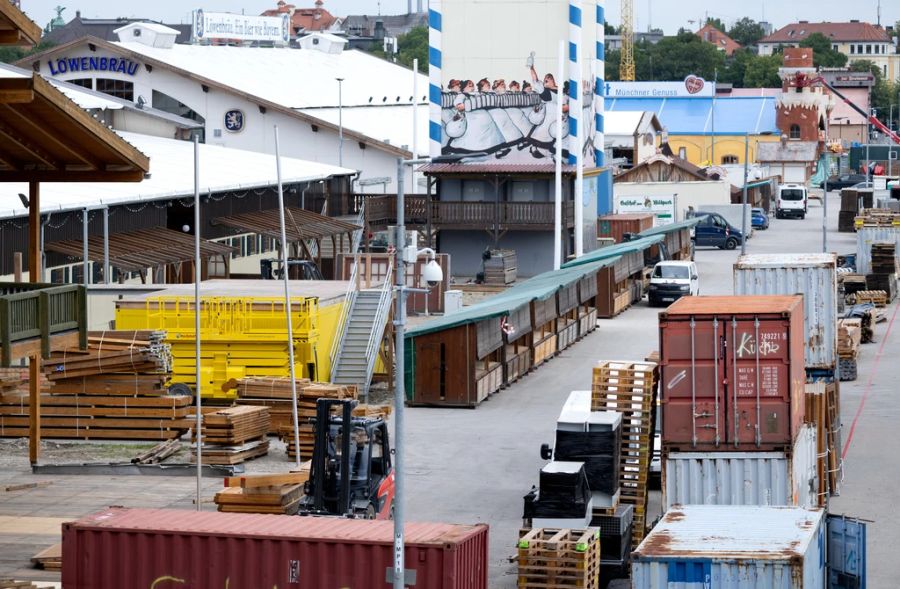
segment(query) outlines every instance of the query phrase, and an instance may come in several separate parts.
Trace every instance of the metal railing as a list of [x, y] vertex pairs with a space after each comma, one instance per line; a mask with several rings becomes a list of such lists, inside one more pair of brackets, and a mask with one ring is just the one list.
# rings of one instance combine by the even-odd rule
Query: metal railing
[[0, 359], [2, 366], [9, 367], [12, 361], [12, 344], [31, 339], [41, 339], [41, 354], [45, 358], [50, 356], [50, 337], [55, 334], [75, 331], [79, 332], [79, 345], [84, 349], [87, 344], [87, 316], [86, 291], [83, 285], [66, 285], [11, 283], [0, 283], [0, 345], [2, 352]]
[[364, 392], [367, 392], [373, 375], [378, 353], [378, 349], [381, 344], [386, 326], [392, 299], [393, 289], [391, 277], [393, 272], [393, 258], [389, 262], [386, 276], [381, 288], [378, 305], [372, 330], [370, 333], [365, 356], [367, 361], [366, 372], [366, 379], [364, 385]]
[[357, 294], [357, 279], [359, 263], [357, 259], [355, 259], [352, 266], [352, 271], [349, 279], [349, 283], [344, 298], [344, 304], [337, 322], [330, 352], [330, 380], [333, 381], [337, 373], [337, 360], [339, 356], [345, 334], [347, 322]]
[[353, 234], [351, 248], [349, 254], [356, 254], [359, 250], [361, 243], [363, 234], [366, 229], [366, 213], [365, 200], [360, 204], [355, 224], [359, 227]]

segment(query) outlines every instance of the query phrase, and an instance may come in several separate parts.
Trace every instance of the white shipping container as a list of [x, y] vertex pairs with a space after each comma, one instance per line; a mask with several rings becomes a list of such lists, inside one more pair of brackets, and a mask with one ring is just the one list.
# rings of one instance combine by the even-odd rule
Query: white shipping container
[[857, 273], [862, 274], [867, 274], [871, 272], [871, 247], [873, 243], [885, 242], [894, 243], [897, 250], [900, 250], [900, 227], [893, 226], [889, 227], [862, 227], [857, 230], [857, 244], [856, 267]]
[[825, 585], [826, 535], [824, 511], [792, 507], [724, 506], [677, 506], [669, 511], [632, 554], [632, 589], [822, 589]]
[[664, 511], [675, 505], [737, 505], [817, 507], [816, 431], [814, 426], [806, 425], [800, 431], [791, 452], [674, 452], [666, 454], [663, 466], [662, 485]]
[[805, 344], [805, 367], [829, 370], [835, 369], [837, 357], [837, 275], [836, 270], [837, 258], [835, 254], [765, 254], [740, 256], [734, 266], [734, 295], [785, 295], [802, 294], [804, 301], [804, 324], [807, 337]]

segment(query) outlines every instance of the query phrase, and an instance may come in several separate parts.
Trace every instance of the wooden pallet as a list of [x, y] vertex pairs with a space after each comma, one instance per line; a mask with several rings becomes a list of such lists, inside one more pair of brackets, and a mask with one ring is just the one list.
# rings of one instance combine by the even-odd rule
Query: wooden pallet
[[857, 304], [872, 303], [877, 307], [882, 308], [886, 306], [888, 302], [888, 295], [886, 291], [882, 290], [866, 290], [864, 291], [859, 291], [855, 293], [855, 299]]
[[622, 414], [622, 435], [619, 478], [620, 502], [634, 505], [633, 546], [637, 546], [644, 536], [646, 529], [646, 509], [648, 498], [648, 482], [654, 430], [654, 410], [656, 393], [655, 376], [657, 364], [652, 362], [604, 361], [593, 368], [591, 411], [616, 411]]
[[[268, 440], [261, 438], [260, 439], [248, 441], [239, 445], [227, 446], [229, 445], [204, 445], [202, 448], [202, 463], [210, 465], [229, 465], [240, 464], [248, 460], [268, 454], [269, 444]], [[191, 461], [196, 463], [196, 449], [193, 447]]]
[[11, 579], [4, 579], [0, 578], [0, 589], [51, 589], [55, 585], [38, 585], [30, 581], [18, 581]]
[[521, 530], [518, 545], [518, 587], [524, 589], [565, 588], [596, 589], [600, 588], [600, 544], [599, 531], [594, 529], [582, 530], [574, 530], [551, 528], [538, 528], [529, 530]]
[[842, 359], [855, 359], [858, 354], [862, 336], [862, 318], [845, 318], [838, 321], [838, 356]]
[[818, 486], [817, 495], [817, 503], [819, 507], [827, 507], [829, 492], [829, 480], [826, 474], [828, 458], [828, 443], [826, 429], [825, 382], [807, 383], [805, 390], [805, 422], [814, 426], [816, 431], [816, 442], [817, 446], [816, 453], [816, 465]]
[[828, 452], [827, 472], [830, 494], [834, 496], [839, 495], [841, 482], [843, 478], [842, 445], [842, 434], [841, 429], [840, 406], [839, 383], [827, 383], [825, 387], [826, 433]]

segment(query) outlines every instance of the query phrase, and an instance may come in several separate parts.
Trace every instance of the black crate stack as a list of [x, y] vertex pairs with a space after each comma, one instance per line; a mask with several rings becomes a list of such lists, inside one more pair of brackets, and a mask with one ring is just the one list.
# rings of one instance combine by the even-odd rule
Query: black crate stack
[[885, 292], [889, 304], [896, 296], [896, 286], [898, 265], [896, 244], [888, 242], [878, 242], [871, 245], [871, 273], [866, 276], [867, 290], [880, 290]]

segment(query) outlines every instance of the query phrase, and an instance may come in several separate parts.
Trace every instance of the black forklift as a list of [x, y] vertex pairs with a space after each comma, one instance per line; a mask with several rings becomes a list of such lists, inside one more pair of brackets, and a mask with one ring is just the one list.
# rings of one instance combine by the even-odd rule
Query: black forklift
[[321, 515], [368, 519], [391, 519], [393, 513], [394, 481], [387, 425], [383, 418], [353, 417], [352, 412], [358, 401], [348, 399], [318, 399], [316, 411], [314, 447], [309, 479], [306, 483], [298, 511], [298, 515]]

